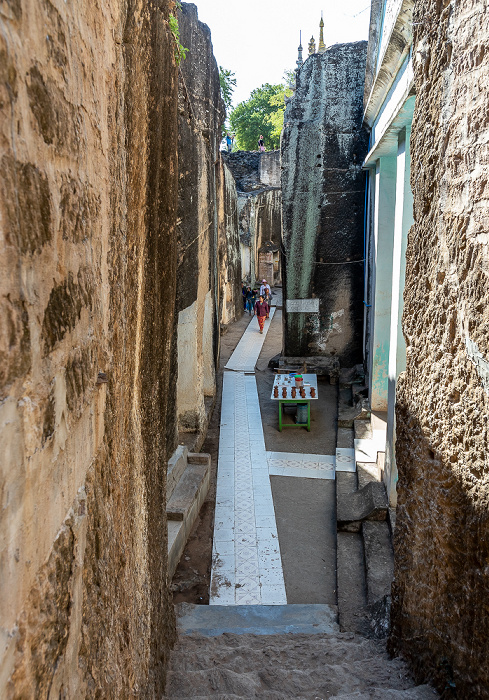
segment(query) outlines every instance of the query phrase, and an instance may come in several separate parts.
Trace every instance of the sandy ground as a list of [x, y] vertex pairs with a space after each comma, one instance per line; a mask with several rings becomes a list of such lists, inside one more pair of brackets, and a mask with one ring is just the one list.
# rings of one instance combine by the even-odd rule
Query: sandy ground
[[381, 645], [370, 640], [340, 633], [335, 636], [324, 635], [283, 634], [267, 636], [223, 634], [217, 637], [181, 636], [172, 654], [168, 678], [166, 698], [173, 700], [213, 698], [220, 700], [235, 700], [239, 698], [267, 700], [325, 700], [330, 697], [339, 700], [432, 700], [438, 695], [428, 686], [416, 687], [404, 663], [398, 659], [391, 660]]

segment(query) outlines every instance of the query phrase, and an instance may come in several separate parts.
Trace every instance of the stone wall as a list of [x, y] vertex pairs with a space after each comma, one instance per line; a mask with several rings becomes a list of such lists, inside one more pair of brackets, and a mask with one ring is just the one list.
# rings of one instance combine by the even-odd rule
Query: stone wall
[[[243, 279], [253, 284], [265, 276], [272, 285], [281, 285], [281, 273], [280, 254], [282, 238], [282, 200], [280, 182], [280, 150], [262, 153], [256, 152], [239, 151], [231, 154], [223, 153], [223, 158], [230, 169], [235, 180], [238, 197], [237, 209], [241, 252], [241, 266]], [[273, 269], [273, 265], [266, 262], [269, 258], [276, 261], [273, 273], [264, 271]]]
[[177, 304], [178, 318], [178, 369], [177, 406], [179, 431], [203, 436], [207, 423], [206, 397], [210, 399], [215, 393], [215, 372], [218, 355], [220, 322], [228, 323], [235, 318], [238, 297], [241, 293], [236, 216], [236, 192], [221, 163], [219, 149], [226, 108], [221, 98], [218, 68], [214, 57], [209, 28], [198, 20], [197, 6], [183, 2], [179, 18], [181, 43], [188, 49], [187, 59], [181, 63], [179, 70], [179, 166]]
[[165, 464], [177, 438], [174, 413], [168, 409], [176, 388], [169, 379], [174, 315], [177, 170], [177, 77], [168, 22], [169, 1], [107, 0], [103, 3], [67, 3], [56, 0], [18, 0], [0, 4], [0, 234], [0, 450], [1, 536], [0, 571], [0, 694], [1, 698], [162, 697], [165, 659], [175, 629], [166, 580]]
[[228, 167], [220, 160], [218, 181], [220, 186], [219, 191], [219, 207], [218, 212], [219, 234], [219, 316], [221, 325], [226, 325], [240, 317], [242, 310], [241, 278], [242, 280], [239, 232], [238, 225], [238, 211], [236, 185], [233, 177]]
[[403, 325], [407, 348], [407, 366], [398, 383], [396, 457], [399, 474], [391, 648], [406, 655], [419, 677], [431, 676], [446, 697], [489, 698], [489, 485], [488, 481], [489, 345], [488, 271], [489, 267], [489, 176], [487, 100], [489, 16], [481, 0], [451, 1], [417, 0], [414, 16], [414, 59], [416, 102], [411, 139], [411, 165], [415, 223], [408, 238]]
[[343, 366], [351, 366], [362, 361], [363, 291], [363, 251], [365, 176], [361, 166], [367, 150], [368, 138], [362, 126], [364, 82], [367, 42], [333, 45], [323, 54], [316, 54], [308, 58], [298, 74], [296, 91], [286, 107], [282, 145], [282, 175], [284, 259], [283, 268], [286, 306], [289, 300], [319, 300], [319, 312], [312, 310], [317, 301], [306, 302], [311, 312], [285, 313], [284, 336], [284, 352], [286, 356], [336, 356]]

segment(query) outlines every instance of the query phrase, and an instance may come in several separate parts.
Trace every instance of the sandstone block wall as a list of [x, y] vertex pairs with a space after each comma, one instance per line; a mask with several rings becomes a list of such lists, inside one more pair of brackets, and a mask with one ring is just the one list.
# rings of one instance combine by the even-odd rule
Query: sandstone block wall
[[[165, 466], [176, 440], [176, 424], [169, 405], [176, 388], [168, 379], [172, 352], [176, 261], [177, 129], [177, 80], [167, 19], [171, 3], [111, 0], [101, 3], [67, 3], [61, 0], [17, 0], [0, 4], [0, 494], [0, 694], [1, 698], [162, 697], [166, 653], [174, 632], [166, 575]], [[107, 375], [107, 383], [96, 383], [100, 371]]]
[[485, 3], [478, 0], [453, 1], [417, 0], [413, 19], [416, 102], [411, 139], [411, 182], [414, 195], [414, 224], [408, 239], [403, 325], [407, 348], [407, 368], [398, 381], [396, 461], [399, 470], [395, 578], [393, 589], [392, 648], [407, 656], [420, 677], [432, 677], [448, 698], [489, 698], [489, 484], [488, 480], [489, 346], [488, 270], [489, 266], [489, 159], [488, 154], [489, 126], [487, 117], [489, 56], [487, 52], [489, 17]]
[[361, 166], [367, 151], [368, 137], [362, 126], [364, 85], [367, 42], [333, 45], [325, 53], [309, 56], [299, 72], [296, 92], [287, 104], [281, 146], [282, 162], [283, 232], [284, 259], [283, 268], [285, 300], [319, 299], [319, 313], [285, 313], [284, 334], [284, 352], [286, 356], [337, 356], [344, 367], [362, 362], [363, 291], [363, 247], [365, 179]]
[[220, 324], [234, 319], [241, 292], [236, 217], [236, 192], [229, 180], [221, 162], [219, 149], [226, 108], [221, 98], [218, 68], [214, 57], [209, 28], [198, 20], [197, 6], [183, 2], [179, 18], [181, 43], [188, 49], [187, 59], [179, 66], [179, 168], [177, 302], [178, 369], [177, 406], [179, 429], [183, 432], [203, 434], [207, 426], [206, 399], [215, 396], [215, 372], [219, 349]]

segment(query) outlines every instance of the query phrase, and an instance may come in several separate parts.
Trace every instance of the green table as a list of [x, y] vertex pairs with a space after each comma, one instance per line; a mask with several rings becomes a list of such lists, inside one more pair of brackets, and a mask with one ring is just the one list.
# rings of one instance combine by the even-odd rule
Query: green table
[[[279, 399], [279, 431], [281, 432], [283, 428], [292, 427], [307, 427], [307, 429], [310, 433], [310, 400], [307, 401], [299, 397], [299, 401], [297, 398], [292, 400], [286, 399]], [[282, 423], [283, 404], [298, 404], [300, 403], [302, 404], [307, 403], [307, 423]]]
[[[317, 400], [318, 396], [317, 383], [317, 375], [313, 374], [303, 374], [304, 386], [306, 393], [306, 398], [300, 397], [299, 390], [297, 390], [297, 396], [292, 399], [291, 390], [295, 385], [295, 381], [291, 380], [290, 375], [286, 374], [277, 374], [274, 381], [274, 386], [272, 389], [271, 400], [278, 401], [279, 407], [279, 431], [281, 432], [284, 427], [305, 427], [310, 432], [311, 417], [310, 419], [310, 407], [311, 401]], [[288, 423], [284, 424], [282, 421], [283, 409], [283, 404], [307, 404], [307, 423]], [[274, 387], [278, 387], [279, 396], [275, 397], [272, 392]], [[310, 396], [310, 389], [314, 387], [316, 395], [314, 397]], [[286, 397], [284, 398], [282, 393], [284, 386], [286, 389]]]

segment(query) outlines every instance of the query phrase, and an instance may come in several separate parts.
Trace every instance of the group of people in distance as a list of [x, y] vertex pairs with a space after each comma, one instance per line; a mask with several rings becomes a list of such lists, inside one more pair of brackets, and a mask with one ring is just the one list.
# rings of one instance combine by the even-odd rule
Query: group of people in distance
[[[227, 132], [225, 138], [227, 152], [231, 152], [234, 145], [234, 135]], [[263, 135], [260, 135], [258, 141], [258, 148], [260, 152], [265, 152], [265, 146], [264, 142]]]
[[270, 286], [264, 278], [259, 290], [259, 295], [257, 300], [258, 290], [246, 285], [242, 282], [242, 291], [244, 311], [256, 316], [259, 324], [260, 333], [263, 333], [264, 325], [266, 319], [269, 318], [271, 298], [271, 290]]

